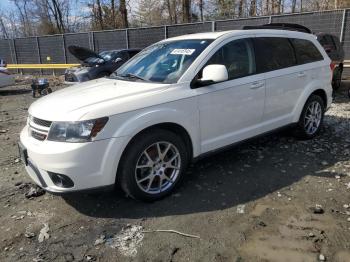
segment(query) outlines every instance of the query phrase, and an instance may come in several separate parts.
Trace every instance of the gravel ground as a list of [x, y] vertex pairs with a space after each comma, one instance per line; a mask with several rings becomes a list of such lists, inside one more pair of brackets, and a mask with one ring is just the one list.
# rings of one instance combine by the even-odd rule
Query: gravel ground
[[[161, 201], [149, 204], [129, 200], [120, 192], [86, 195], [74, 195], [62, 197], [42, 193], [34, 187], [18, 159], [16, 142], [21, 129], [25, 124], [28, 106], [33, 102], [28, 84], [19, 81], [16, 86], [0, 89], [0, 261], [294, 261], [350, 261], [350, 100], [345, 94], [350, 82], [344, 83], [325, 119], [324, 129], [316, 139], [309, 141], [298, 141], [286, 132], [280, 132], [242, 144], [228, 151], [203, 159], [190, 167], [183, 185], [171, 196]], [[53, 90], [64, 86], [56, 85]], [[175, 230], [160, 232], [155, 230]]]

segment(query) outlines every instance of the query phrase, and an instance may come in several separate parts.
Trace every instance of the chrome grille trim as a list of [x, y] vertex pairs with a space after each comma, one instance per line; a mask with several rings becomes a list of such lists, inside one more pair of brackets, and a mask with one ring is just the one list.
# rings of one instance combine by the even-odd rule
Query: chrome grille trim
[[40, 141], [44, 141], [47, 138], [52, 121], [45, 120], [41, 119], [31, 116], [29, 116], [28, 126], [29, 128], [29, 135], [35, 139]]
[[49, 127], [51, 126], [52, 122], [53, 121], [49, 121], [41, 119], [34, 117], [32, 117], [32, 121], [36, 124], [40, 126]]
[[36, 130], [31, 130], [30, 133], [32, 137], [40, 141], [42, 141], [46, 139], [47, 135], [48, 134], [44, 134], [34, 131]]

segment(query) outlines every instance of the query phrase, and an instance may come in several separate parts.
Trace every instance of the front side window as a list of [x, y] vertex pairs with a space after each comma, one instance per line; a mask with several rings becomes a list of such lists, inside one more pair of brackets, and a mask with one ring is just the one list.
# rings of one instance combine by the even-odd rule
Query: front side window
[[252, 42], [250, 39], [242, 39], [238, 40], [235, 40], [225, 45], [218, 50], [209, 60], [206, 65], [216, 64], [225, 65], [228, 72], [228, 79], [230, 80], [251, 75], [255, 73], [255, 60]]
[[322, 55], [317, 48], [311, 41], [303, 39], [291, 39], [291, 41], [295, 49], [297, 55], [298, 63], [298, 64], [302, 64], [314, 62], [323, 60], [323, 56]]
[[275, 37], [259, 37], [254, 39], [256, 55], [257, 65], [257, 72], [262, 73], [277, 70], [290, 67], [296, 65], [296, 58], [293, 47], [288, 39], [289, 38]]
[[180, 40], [155, 44], [147, 48], [136, 55], [119, 69], [111, 76], [124, 80], [137, 80], [162, 83], [176, 83], [193, 62], [212, 41], [213, 40], [194, 39], [189, 40]]

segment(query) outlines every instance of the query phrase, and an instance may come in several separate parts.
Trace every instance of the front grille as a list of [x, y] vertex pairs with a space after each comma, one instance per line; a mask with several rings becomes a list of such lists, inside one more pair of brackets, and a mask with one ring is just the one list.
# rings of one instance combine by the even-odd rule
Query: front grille
[[49, 121], [41, 119], [34, 117], [33, 116], [32, 120], [34, 123], [40, 126], [49, 127], [51, 126], [52, 121]]
[[33, 130], [31, 130], [31, 136], [36, 139], [42, 141], [46, 139], [47, 135], [45, 134], [39, 133]]
[[47, 138], [52, 121], [45, 120], [37, 118], [33, 116], [29, 116], [29, 123], [28, 121], [29, 129], [29, 135], [35, 139], [40, 141], [44, 141]]

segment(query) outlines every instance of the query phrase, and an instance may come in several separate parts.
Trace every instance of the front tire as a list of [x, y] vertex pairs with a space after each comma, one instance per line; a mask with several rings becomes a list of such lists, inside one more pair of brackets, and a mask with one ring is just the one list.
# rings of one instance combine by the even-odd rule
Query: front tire
[[322, 126], [325, 110], [325, 106], [323, 101], [321, 97], [317, 95], [311, 95], [305, 104], [295, 130], [295, 135], [302, 139], [310, 139], [316, 136], [319, 132]]
[[135, 199], [146, 201], [154, 201], [160, 199], [169, 194], [176, 188], [181, 181], [188, 163], [189, 156], [184, 142], [179, 136], [172, 132], [167, 130], [157, 129], [158, 130], [147, 131], [136, 137], [133, 140], [128, 146], [121, 160], [121, 164], [118, 173], [117, 180], [120, 179], [120, 186], [129, 196]]

